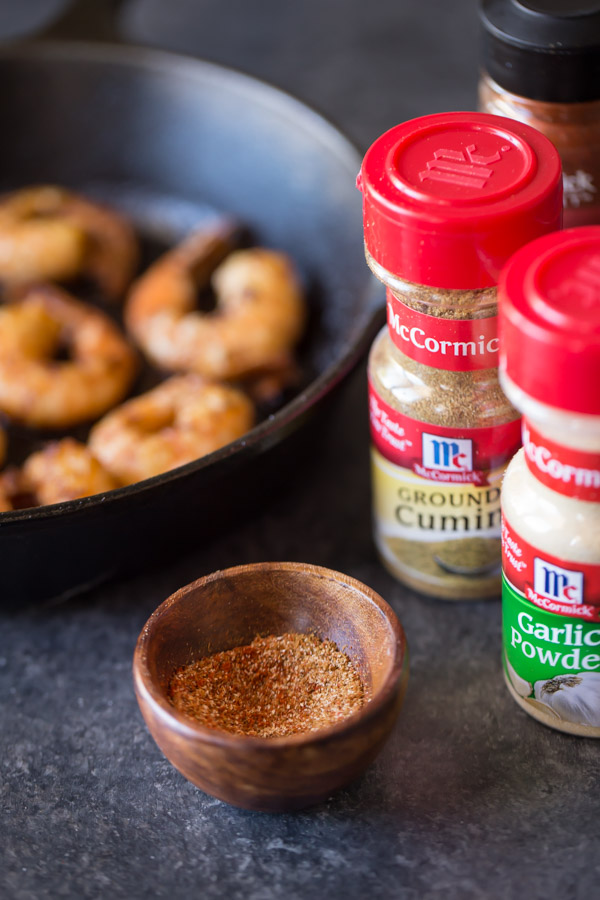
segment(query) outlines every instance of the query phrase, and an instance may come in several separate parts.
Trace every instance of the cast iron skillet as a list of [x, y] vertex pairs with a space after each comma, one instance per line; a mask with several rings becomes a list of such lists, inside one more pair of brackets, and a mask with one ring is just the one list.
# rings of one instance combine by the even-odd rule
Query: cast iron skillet
[[[290, 96], [244, 75], [204, 62], [143, 49], [81, 44], [40, 44], [9, 51], [0, 55], [0, 123], [0, 189], [32, 183], [57, 182], [91, 193], [128, 211], [144, 234], [149, 252], [172, 242], [196, 224], [225, 211], [242, 220], [254, 242], [283, 249], [294, 256], [306, 285], [311, 309], [309, 331], [300, 352], [304, 380], [293, 397], [240, 440], [200, 460], [127, 488], [54, 506], [0, 514], [0, 602], [11, 605], [58, 596], [151, 562], [211, 537], [263, 505], [271, 492], [318, 442], [323, 410], [365, 351], [382, 322], [382, 292], [368, 273], [363, 254], [360, 196], [354, 184], [361, 160], [355, 149], [329, 123]], [[13, 453], [31, 449], [34, 438], [17, 432], [12, 435]]]

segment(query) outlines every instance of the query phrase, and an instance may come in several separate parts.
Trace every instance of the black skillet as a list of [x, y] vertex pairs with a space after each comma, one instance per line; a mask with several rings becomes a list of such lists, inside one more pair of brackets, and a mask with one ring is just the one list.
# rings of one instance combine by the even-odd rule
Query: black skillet
[[[294, 257], [306, 284], [310, 305], [310, 325], [300, 356], [304, 381], [294, 395], [239, 441], [189, 465], [132, 486], [78, 501], [0, 514], [0, 602], [11, 605], [53, 597], [101, 581], [117, 573], [147, 565], [212, 536], [264, 506], [271, 492], [307, 455], [318, 451], [323, 414], [342, 382], [363, 355], [382, 321], [380, 289], [369, 275], [363, 256], [360, 195], [354, 184], [361, 158], [332, 125], [290, 96], [246, 76], [204, 62], [141, 49], [75, 44], [40, 44], [9, 51], [0, 56], [0, 189], [35, 183], [61, 183], [92, 194], [127, 210], [143, 233], [149, 254], [174, 241], [191, 228], [225, 211], [245, 224], [253, 242], [284, 249]], [[13, 433], [13, 453], [35, 445], [36, 436]]]

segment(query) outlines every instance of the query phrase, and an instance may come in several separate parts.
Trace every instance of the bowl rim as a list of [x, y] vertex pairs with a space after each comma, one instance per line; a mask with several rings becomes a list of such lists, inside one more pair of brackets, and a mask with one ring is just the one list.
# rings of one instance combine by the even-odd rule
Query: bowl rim
[[[103, 64], [172, 75], [191, 80], [198, 79], [226, 85], [243, 93], [250, 102], [255, 99], [272, 109], [280, 109], [289, 117], [291, 109], [306, 129], [318, 132], [319, 138], [348, 170], [359, 172], [362, 155], [356, 144], [333, 122], [310, 105], [284, 89], [240, 70], [186, 54], [149, 47], [97, 41], [48, 39], [41, 41], [32, 40], [0, 49], [0, 62], [49, 61]], [[219, 449], [175, 468], [135, 483], [90, 496], [42, 506], [0, 512], [0, 526], [26, 521], [43, 520], [82, 512], [91, 507], [113, 503], [170, 483], [214, 464], [233, 465], [260, 452], [263, 445], [278, 442], [278, 434], [285, 434], [325, 395], [329, 394], [355, 367], [364, 356], [384, 322], [382, 287], [372, 275], [369, 279], [365, 262], [364, 315], [360, 328], [355, 328], [337, 357], [290, 400], [239, 438]]]
[[[392, 607], [372, 588], [349, 575], [326, 567], [300, 562], [260, 562], [229, 567], [203, 576], [175, 591], [158, 606], [147, 620], [138, 637], [133, 657], [133, 678], [138, 704], [147, 703], [163, 725], [183, 738], [218, 747], [246, 747], [258, 752], [326, 743], [342, 735], [349, 735], [373, 720], [408, 679], [408, 648], [404, 629]], [[173, 707], [151, 677], [147, 663], [147, 648], [152, 636], [153, 628], [167, 610], [200, 584], [207, 585], [222, 578], [260, 571], [299, 571], [344, 585], [368, 600], [377, 607], [388, 627], [391, 647], [393, 654], [390, 669], [383, 683], [374, 695], [360, 709], [336, 723], [325, 728], [282, 737], [264, 737], [239, 734], [209, 727], [196, 723]]]

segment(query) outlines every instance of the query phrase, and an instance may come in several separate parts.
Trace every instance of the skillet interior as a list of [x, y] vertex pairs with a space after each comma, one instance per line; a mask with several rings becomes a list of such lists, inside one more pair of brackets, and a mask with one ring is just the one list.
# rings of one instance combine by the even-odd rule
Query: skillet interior
[[[141, 257], [137, 272], [138, 276], [166, 250], [172, 247], [196, 228], [209, 227], [223, 220], [227, 213], [191, 199], [183, 200], [174, 195], [157, 192], [144, 185], [116, 186], [110, 182], [90, 181], [77, 185], [77, 190], [86, 196], [124, 213], [134, 225], [140, 243]], [[310, 279], [310, 274], [302, 273], [310, 315], [305, 335], [297, 351], [300, 359], [299, 381], [278, 397], [267, 403], [257, 404], [257, 422], [261, 422], [280, 409], [295, 396], [308, 387], [322, 369], [315, 355], [320, 344], [319, 335], [323, 293], [318, 281]], [[19, 465], [33, 452], [40, 449], [52, 440], [58, 440], [67, 435], [86, 442], [92, 422], [60, 431], [33, 429], [6, 420], [4, 424], [8, 438], [7, 465]], [[100, 307], [125, 332], [122, 303], [107, 303], [95, 286], [83, 281], [63, 286], [82, 300]], [[137, 395], [156, 386], [171, 374], [154, 367], [138, 349], [139, 371], [129, 395]], [[251, 246], [261, 242], [250, 230], [242, 225], [235, 246]]]
[[[131, 487], [75, 502], [0, 515], [1, 594], [6, 601], [52, 596], [141, 563], [154, 546], [163, 552], [206, 537], [257, 506], [310, 445], [305, 427], [367, 348], [381, 317], [373, 311], [382, 298], [363, 261], [360, 196], [354, 185], [360, 161], [358, 154], [332, 126], [294, 99], [262, 83], [214, 65], [146, 50], [71, 44], [44, 44], [12, 51], [0, 56], [0, 119], [5, 137], [0, 144], [0, 188], [9, 189], [28, 183], [57, 182], [91, 193], [128, 211], [147, 238], [151, 253], [222, 211], [234, 215], [247, 227], [254, 242], [284, 249], [295, 259], [308, 290], [311, 313], [310, 330], [300, 352], [305, 381], [298, 394], [241, 440], [197, 462]], [[30, 448], [31, 434], [14, 434], [13, 453], [21, 456]], [[26, 562], [36, 557], [35, 570]]]

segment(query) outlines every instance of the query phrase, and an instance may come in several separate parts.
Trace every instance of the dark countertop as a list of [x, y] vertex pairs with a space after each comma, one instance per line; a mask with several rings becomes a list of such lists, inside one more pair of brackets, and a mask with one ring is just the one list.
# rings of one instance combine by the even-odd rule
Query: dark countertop
[[[315, 457], [300, 479], [250, 522], [161, 571], [105, 586], [68, 602], [2, 615], [0, 653], [1, 716], [0, 843], [0, 896], [16, 900], [52, 897], [192, 897], [261, 900], [330, 896], [462, 900], [473, 898], [591, 898], [598, 888], [598, 744], [547, 730], [521, 712], [508, 695], [500, 676], [500, 602], [453, 604], [420, 598], [395, 582], [379, 565], [371, 543], [365, 373], [362, 367], [349, 383]], [[132, 689], [131, 660], [136, 637], [150, 613], [174, 589], [219, 567], [270, 559], [302, 560], [342, 570], [372, 586], [394, 607], [405, 627], [411, 652], [411, 674], [404, 711], [385, 750], [361, 779], [316, 808], [293, 815], [265, 815], [236, 810], [198, 791], [167, 763], [145, 729]], [[306, 0], [301, 4], [235, 0], [133, 0], [120, 11], [120, 36], [199, 54], [274, 81], [322, 110], [363, 146], [396, 121], [426, 112], [473, 106], [477, 63], [475, 3], [467, 0], [364, 4], [354, 0]], [[81, 24], [73, 14], [65, 33]]]

